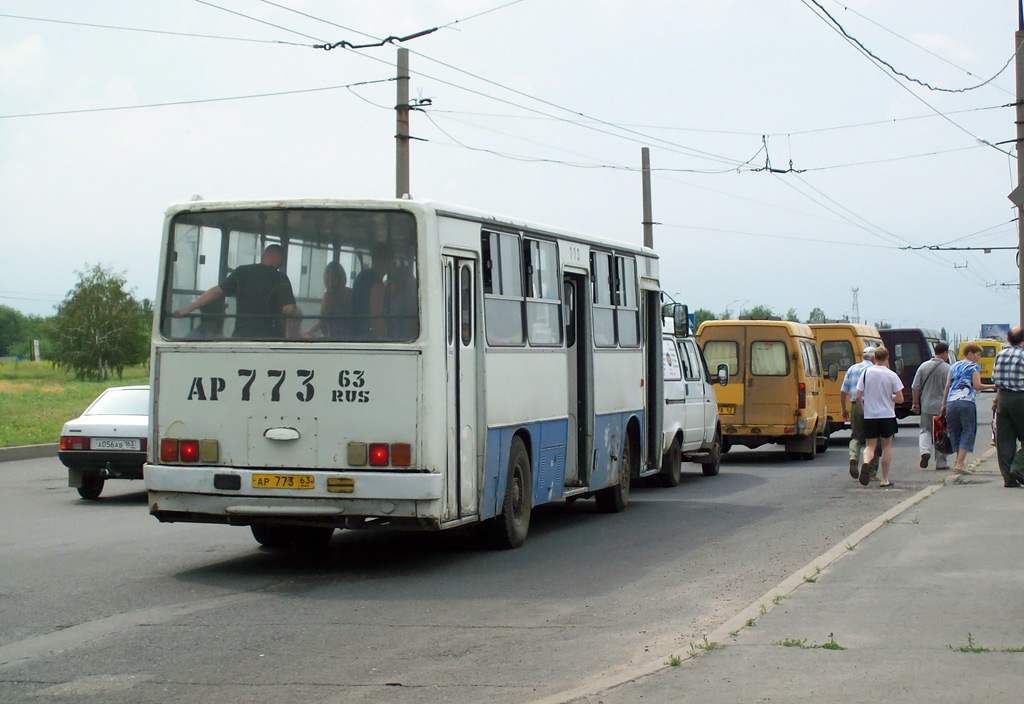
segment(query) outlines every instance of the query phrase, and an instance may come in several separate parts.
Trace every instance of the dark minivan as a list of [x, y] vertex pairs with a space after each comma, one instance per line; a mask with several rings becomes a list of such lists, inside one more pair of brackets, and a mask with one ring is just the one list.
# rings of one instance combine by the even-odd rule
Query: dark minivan
[[920, 365], [934, 356], [934, 345], [943, 340], [940, 332], [932, 329], [914, 328], [891, 328], [879, 330], [884, 345], [890, 352], [890, 366], [899, 376], [904, 386], [904, 401], [895, 407], [897, 418], [901, 419], [911, 415], [912, 397], [910, 391], [913, 380]]

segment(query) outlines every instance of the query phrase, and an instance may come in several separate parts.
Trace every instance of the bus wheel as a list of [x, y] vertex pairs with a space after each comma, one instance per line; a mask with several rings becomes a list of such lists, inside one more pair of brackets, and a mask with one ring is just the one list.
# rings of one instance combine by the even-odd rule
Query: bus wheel
[[82, 485], [77, 490], [81, 498], [87, 500], [95, 500], [101, 495], [105, 481], [103, 477], [92, 473], [85, 473], [82, 478]]
[[485, 525], [485, 540], [490, 546], [500, 549], [513, 549], [522, 545], [527, 536], [530, 521], [532, 504], [532, 475], [529, 456], [521, 438], [517, 437], [512, 439], [507, 477], [505, 494], [499, 514]]
[[619, 465], [619, 481], [613, 486], [597, 491], [595, 495], [597, 506], [600, 511], [607, 513], [615, 513], [623, 511], [628, 503], [630, 484], [630, 475], [633, 462], [632, 458], [634, 453], [632, 436], [627, 432]]
[[708, 453], [707, 459], [701, 463], [704, 476], [718, 476], [720, 469], [722, 450], [722, 438], [720, 430], [716, 430], [714, 441]]
[[681, 448], [678, 438], [676, 438], [663, 458], [663, 466], [659, 476], [662, 487], [677, 487], [681, 480]]
[[332, 538], [334, 533], [334, 528], [329, 527], [311, 526], [306, 527], [292, 527], [288, 529], [291, 544], [296, 548], [300, 550], [318, 550], [326, 547]]
[[288, 547], [291, 543], [291, 537], [289, 528], [283, 526], [266, 524], [251, 524], [251, 531], [254, 538], [262, 546], [270, 548], [283, 548]]

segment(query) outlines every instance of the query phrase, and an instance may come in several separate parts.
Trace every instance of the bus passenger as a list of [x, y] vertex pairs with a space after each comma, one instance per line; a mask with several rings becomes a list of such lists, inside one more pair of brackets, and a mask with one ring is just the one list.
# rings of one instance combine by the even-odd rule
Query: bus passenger
[[349, 335], [349, 326], [347, 318], [351, 311], [351, 291], [347, 286], [347, 275], [342, 265], [337, 262], [329, 262], [324, 269], [324, 280], [325, 290], [320, 309], [320, 319], [305, 332], [305, 336], [312, 337], [319, 332], [322, 337], [333, 339], [343, 339]]
[[360, 272], [356, 278], [352, 290], [352, 336], [359, 339], [387, 339], [388, 333], [386, 320], [384, 316], [386, 297], [384, 278], [393, 269], [394, 255], [386, 245], [378, 244], [371, 249], [371, 267]]
[[287, 317], [287, 332], [289, 337], [297, 336], [301, 313], [296, 306], [291, 284], [287, 276], [278, 270], [284, 261], [284, 253], [281, 245], [273, 244], [264, 248], [260, 263], [241, 266], [228, 275], [223, 284], [213, 286], [188, 305], [172, 312], [173, 317], [180, 318], [224, 296], [234, 296], [237, 300], [237, 316], [232, 337], [240, 339], [262, 339], [283, 338], [286, 332], [285, 321]]
[[407, 341], [416, 337], [418, 331], [417, 318], [417, 295], [415, 279], [409, 266], [395, 266], [388, 276], [387, 285], [387, 308], [389, 320], [389, 339], [396, 341]]

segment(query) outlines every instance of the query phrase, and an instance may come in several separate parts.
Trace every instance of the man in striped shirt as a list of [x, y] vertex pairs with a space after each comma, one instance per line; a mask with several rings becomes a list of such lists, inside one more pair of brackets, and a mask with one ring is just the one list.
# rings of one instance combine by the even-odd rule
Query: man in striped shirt
[[993, 382], [996, 387], [996, 398], [993, 402], [993, 411], [996, 415], [997, 451], [998, 465], [1004, 479], [1004, 486], [1008, 488], [1021, 487], [1024, 483], [1024, 449], [1017, 450], [1018, 440], [1024, 445], [1024, 346], [1024, 328], [1016, 326], [1009, 330], [1007, 338], [1010, 346], [999, 352], [994, 362]]

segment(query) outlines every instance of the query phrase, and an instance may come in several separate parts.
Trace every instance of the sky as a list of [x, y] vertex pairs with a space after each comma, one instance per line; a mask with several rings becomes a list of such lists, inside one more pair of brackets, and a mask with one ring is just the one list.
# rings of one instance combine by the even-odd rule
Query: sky
[[0, 303], [35, 315], [51, 315], [84, 270], [98, 263], [124, 275], [136, 298], [155, 298], [163, 213], [171, 202], [205, 199], [394, 197], [397, 45], [325, 51], [317, 43], [361, 44], [438, 29], [400, 44], [410, 50], [410, 95], [422, 107], [411, 114], [411, 195], [634, 244], [642, 244], [641, 148], [650, 148], [655, 248], [661, 256], [662, 288], [682, 303], [720, 313], [760, 304], [805, 318], [817, 306], [831, 319], [852, 315], [855, 288], [862, 321], [946, 329], [950, 336], [974, 337], [981, 323], [1015, 323], [1018, 309], [1015, 251], [932, 251], [907, 247], [1015, 247], [1015, 211], [1007, 197], [1016, 183], [1013, 55], [1018, 3], [900, 0], [372, 0], [0, 0]]

